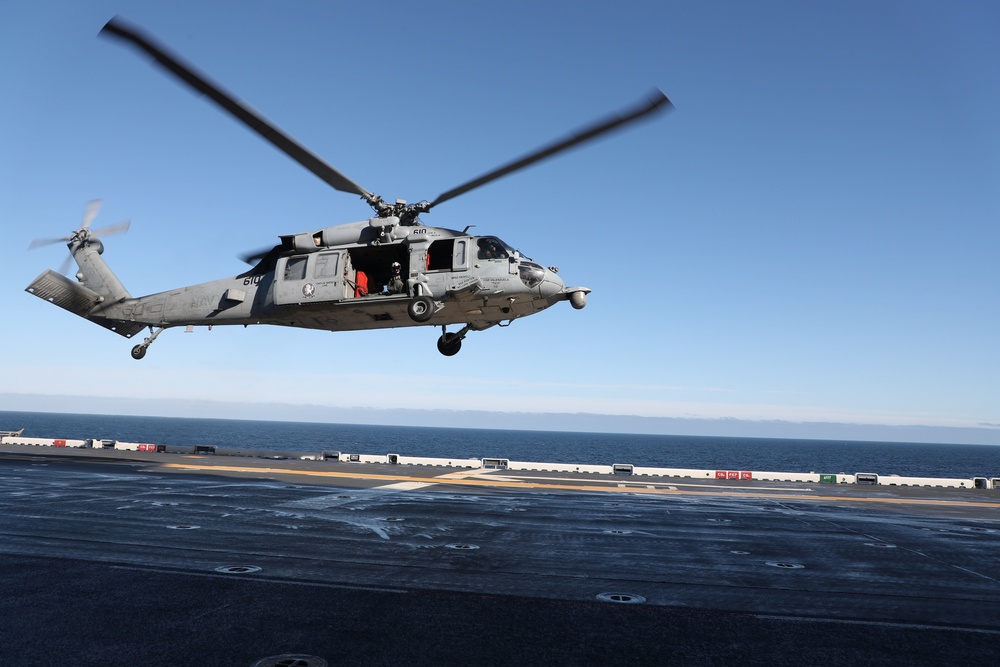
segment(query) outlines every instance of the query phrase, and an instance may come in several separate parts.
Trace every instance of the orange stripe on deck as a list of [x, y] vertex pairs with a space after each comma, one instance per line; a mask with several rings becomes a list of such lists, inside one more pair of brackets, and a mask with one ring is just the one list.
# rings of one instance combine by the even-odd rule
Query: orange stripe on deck
[[[441, 476], [437, 477], [423, 477], [352, 472], [317, 471], [230, 466], [183, 464], [163, 464], [163, 468], [270, 474], [275, 474], [354, 479], [390, 482], [417, 482], [429, 485], [452, 485], [509, 488], [537, 489], [619, 493], [624, 492], [637, 494], [757, 498], [835, 502], [856, 502], [939, 506], [990, 507], [1000, 509], [1000, 502], [984, 502], [959, 500], [890, 498], [816, 495], [802, 495], [807, 492], [789, 493], [739, 491], [697, 491], [672, 488], [666, 489], [648, 488], [643, 481], [643, 486], [618, 486], [612, 487], [577, 484], [536, 483], [523, 481], [493, 480], [486, 478], [471, 479]], [[470, 470], [468, 474], [477, 474]]]

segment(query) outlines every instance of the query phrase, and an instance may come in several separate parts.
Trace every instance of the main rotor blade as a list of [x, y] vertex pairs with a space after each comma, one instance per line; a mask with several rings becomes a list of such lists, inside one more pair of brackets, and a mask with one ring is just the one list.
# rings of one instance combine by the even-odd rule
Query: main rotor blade
[[371, 204], [377, 197], [354, 182], [265, 119], [248, 104], [237, 99], [181, 60], [140, 30], [116, 16], [103, 27], [100, 34], [118, 37], [133, 44], [154, 58], [158, 63], [197, 91], [209, 97], [221, 107], [335, 189], [359, 195]]
[[572, 134], [568, 137], [538, 150], [444, 193], [428, 205], [428, 209], [506, 175], [540, 161], [582, 143], [600, 136], [654, 112], [671, 110], [674, 106], [662, 91], [656, 89], [652, 96], [646, 101], [635, 107], [597, 122]]
[[251, 265], [255, 265], [269, 253], [282, 246], [277, 245], [246, 252], [238, 255], [238, 258], [244, 262]]

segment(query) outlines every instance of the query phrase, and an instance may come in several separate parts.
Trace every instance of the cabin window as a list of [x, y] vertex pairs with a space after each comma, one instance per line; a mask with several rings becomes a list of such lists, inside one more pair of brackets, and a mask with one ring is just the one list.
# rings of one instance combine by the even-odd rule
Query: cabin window
[[287, 260], [284, 273], [284, 280], [301, 280], [305, 279], [306, 273], [306, 265], [309, 257], [295, 257]]
[[520, 278], [527, 288], [536, 288], [544, 279], [545, 275], [545, 271], [540, 265], [527, 261], [522, 261], [519, 265], [518, 269]]
[[317, 279], [324, 278], [334, 278], [338, 277], [339, 253], [325, 253], [317, 256], [314, 274]]

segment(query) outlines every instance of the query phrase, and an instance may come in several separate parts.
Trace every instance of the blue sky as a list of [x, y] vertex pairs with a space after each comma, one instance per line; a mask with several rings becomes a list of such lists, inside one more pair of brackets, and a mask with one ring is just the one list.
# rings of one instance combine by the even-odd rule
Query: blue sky
[[[4, 320], [0, 372], [22, 393], [236, 402], [546, 412], [997, 428], [1000, 441], [1000, 126], [1000, 8], [993, 2], [497, 2], [364, 3], [0, 2], [0, 66], [5, 95], [0, 110], [0, 192], [8, 256], [0, 267]], [[145, 28], [364, 187], [388, 199], [431, 200], [441, 192], [661, 88], [675, 103], [676, 111], [444, 203], [422, 219], [428, 224], [498, 235], [576, 284], [594, 289], [586, 310], [562, 307], [469, 337], [459, 355], [448, 359], [436, 353], [437, 328], [335, 333], [260, 327], [164, 332], [141, 363], [129, 358], [129, 341], [23, 293], [35, 275], [64, 261], [62, 246], [26, 252], [32, 238], [63, 235], [78, 226], [88, 199], [105, 200], [96, 226], [132, 219], [130, 233], [107, 239], [105, 257], [135, 296], [241, 272], [238, 253], [273, 243], [280, 235], [368, 218], [364, 202], [329, 187], [124, 45], [95, 35], [117, 13]]]

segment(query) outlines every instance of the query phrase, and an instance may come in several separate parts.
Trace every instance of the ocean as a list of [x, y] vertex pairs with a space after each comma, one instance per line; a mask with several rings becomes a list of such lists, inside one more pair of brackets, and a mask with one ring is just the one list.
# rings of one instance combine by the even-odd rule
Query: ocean
[[336, 451], [352, 453], [457, 458], [495, 457], [521, 461], [593, 464], [625, 463], [640, 466], [681, 468], [830, 473], [870, 472], [923, 477], [1000, 477], [1000, 446], [722, 437], [591, 433], [263, 421], [68, 414], [0, 411], [0, 430], [25, 429], [26, 436], [78, 439], [94, 438], [180, 446], [213, 445], [221, 448], [254, 449], [309, 453]]

